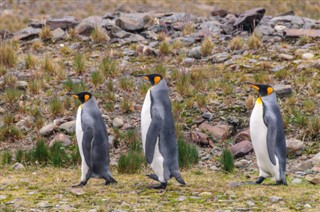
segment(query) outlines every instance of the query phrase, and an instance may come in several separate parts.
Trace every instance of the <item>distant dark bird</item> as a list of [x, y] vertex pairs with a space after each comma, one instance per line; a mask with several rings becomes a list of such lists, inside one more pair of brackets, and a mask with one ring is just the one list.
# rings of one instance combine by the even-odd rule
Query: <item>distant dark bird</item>
[[107, 129], [105, 124], [103, 120], [101, 112], [98, 107], [95, 99], [90, 92], [82, 92], [77, 94], [72, 94], [73, 97], [80, 100], [82, 104], [78, 107], [76, 122], [76, 136], [81, 157], [82, 162], [81, 169], [82, 174], [81, 177], [81, 182], [77, 185], [73, 186], [84, 186], [91, 177], [98, 178], [102, 178], [106, 180], [106, 185], [112, 183], [116, 183], [116, 181], [111, 175], [109, 168], [109, 146]]

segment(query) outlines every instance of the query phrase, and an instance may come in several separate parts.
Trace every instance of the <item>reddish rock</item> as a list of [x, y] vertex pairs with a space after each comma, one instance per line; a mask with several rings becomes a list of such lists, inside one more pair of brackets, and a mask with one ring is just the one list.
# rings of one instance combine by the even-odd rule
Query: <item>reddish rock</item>
[[226, 140], [231, 133], [231, 126], [227, 125], [220, 124], [213, 126], [209, 124], [206, 121], [199, 126], [199, 129], [209, 132], [212, 136], [214, 140], [221, 141], [222, 141]]
[[287, 154], [296, 155], [301, 155], [301, 154], [304, 149], [304, 143], [301, 141], [297, 139], [293, 138], [290, 138], [286, 140], [287, 152]]
[[55, 144], [53, 143], [60, 142], [61, 142], [63, 146], [69, 146], [71, 145], [71, 141], [69, 137], [70, 136], [65, 135], [67, 134], [60, 133], [56, 135], [55, 136], [51, 141], [49, 144], [49, 147], [51, 147]]
[[318, 185], [320, 185], [320, 175], [310, 176], [309, 174], [307, 177], [306, 175], [306, 180], [313, 184]]
[[243, 141], [242, 141], [234, 145], [229, 148], [232, 153], [236, 159], [237, 158], [244, 156], [253, 151], [253, 147], [250, 141], [246, 140], [245, 140]]
[[191, 134], [191, 139], [193, 143], [200, 145], [210, 145], [212, 147], [214, 146], [213, 142], [209, 137], [207, 134], [195, 131], [192, 131]]
[[244, 140], [250, 140], [250, 133], [249, 129], [246, 130], [239, 133], [235, 136], [235, 143], [238, 143]]

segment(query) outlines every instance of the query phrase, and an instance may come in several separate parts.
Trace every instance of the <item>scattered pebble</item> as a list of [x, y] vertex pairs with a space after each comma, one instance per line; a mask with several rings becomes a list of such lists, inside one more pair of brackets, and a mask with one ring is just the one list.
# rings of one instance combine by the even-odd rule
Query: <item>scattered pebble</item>
[[302, 59], [309, 60], [313, 59], [314, 58], [314, 54], [312, 53], [306, 53], [302, 54]]
[[269, 199], [271, 202], [278, 202], [283, 199], [282, 197], [274, 196], [270, 196]]

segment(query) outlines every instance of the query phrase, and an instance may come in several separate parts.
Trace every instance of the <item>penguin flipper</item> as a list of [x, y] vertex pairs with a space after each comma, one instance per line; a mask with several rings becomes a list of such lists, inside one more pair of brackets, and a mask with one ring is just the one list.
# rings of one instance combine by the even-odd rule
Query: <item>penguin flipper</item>
[[148, 164], [151, 164], [153, 160], [155, 148], [157, 140], [159, 137], [161, 129], [162, 122], [162, 118], [157, 110], [153, 110], [152, 113], [152, 120], [149, 127], [146, 137], [146, 146], [145, 150], [146, 158]]
[[275, 157], [276, 153], [276, 149], [277, 131], [277, 124], [276, 120], [274, 120], [273, 116], [268, 116], [270, 115], [266, 114], [265, 119], [265, 123], [267, 127], [267, 147], [269, 158], [273, 165], [276, 165], [276, 159]]
[[82, 147], [85, 160], [90, 170], [92, 167], [92, 144], [94, 137], [93, 129], [90, 127], [88, 127], [84, 129], [84, 131], [82, 143]]

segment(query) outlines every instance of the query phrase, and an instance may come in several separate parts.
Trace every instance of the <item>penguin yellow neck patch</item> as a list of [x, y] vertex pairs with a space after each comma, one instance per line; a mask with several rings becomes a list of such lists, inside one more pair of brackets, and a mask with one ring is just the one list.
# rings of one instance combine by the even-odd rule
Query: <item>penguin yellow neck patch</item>
[[158, 84], [161, 79], [159, 76], [156, 76], [154, 79], [154, 83], [155, 85]]
[[89, 100], [90, 97], [87, 93], [84, 97], [85, 102]]
[[261, 104], [262, 104], [262, 100], [261, 97], [258, 97], [256, 101], [256, 103]]

